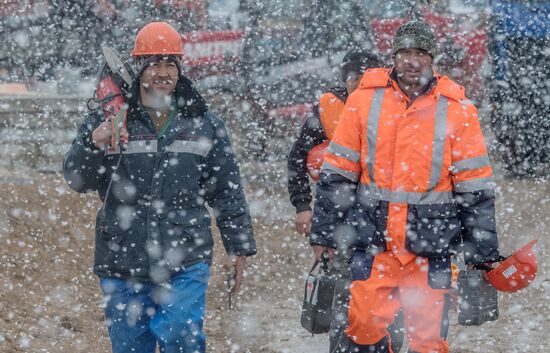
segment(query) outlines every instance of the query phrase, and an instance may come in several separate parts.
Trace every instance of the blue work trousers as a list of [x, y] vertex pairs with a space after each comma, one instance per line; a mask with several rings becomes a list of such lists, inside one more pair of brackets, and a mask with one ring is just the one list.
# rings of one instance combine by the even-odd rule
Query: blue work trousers
[[203, 330], [203, 326], [205, 302], [205, 294], [210, 274], [209, 266], [202, 262], [193, 265], [172, 277], [169, 283], [162, 285], [146, 282], [140, 282], [100, 277], [100, 285], [104, 295], [105, 303], [105, 314], [113, 353], [154, 353], [158, 342], [161, 353], [205, 353], [205, 336]]

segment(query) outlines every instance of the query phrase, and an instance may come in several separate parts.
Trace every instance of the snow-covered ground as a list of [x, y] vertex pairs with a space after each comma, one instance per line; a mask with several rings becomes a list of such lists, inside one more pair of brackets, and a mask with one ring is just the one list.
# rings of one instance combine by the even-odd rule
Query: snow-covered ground
[[[98, 205], [95, 195], [79, 195], [69, 190], [60, 176], [39, 174], [31, 171], [1, 170], [0, 176], [0, 352], [18, 353], [73, 352], [102, 353], [110, 350], [103, 316], [97, 279], [91, 272], [93, 241], [93, 221]], [[241, 295], [233, 299], [233, 310], [228, 310], [225, 280], [220, 264], [223, 257], [217, 255], [213, 267], [213, 275], [207, 297], [206, 328], [209, 352], [232, 353], [244, 352], [257, 353], [314, 353], [327, 351], [328, 339], [326, 335], [312, 336], [300, 327], [299, 320], [304, 280], [312, 260], [307, 240], [294, 233], [292, 226], [293, 211], [288, 203], [284, 183], [278, 180], [284, 178], [284, 163], [258, 166], [260, 172], [279, 176], [248, 181], [247, 196], [252, 208], [259, 252], [257, 256], [249, 261], [248, 275]], [[538, 238], [539, 272], [537, 279], [527, 290], [514, 294], [500, 295], [500, 320], [477, 327], [463, 327], [456, 325], [456, 317], [450, 331], [451, 353], [538, 353], [550, 351], [550, 305], [550, 263], [548, 257], [550, 246], [550, 187], [549, 182], [499, 178], [497, 210], [502, 251], [505, 255], [531, 239]], [[215, 252], [219, 255], [221, 248], [218, 242]], [[244, 165], [245, 176], [251, 175]]]

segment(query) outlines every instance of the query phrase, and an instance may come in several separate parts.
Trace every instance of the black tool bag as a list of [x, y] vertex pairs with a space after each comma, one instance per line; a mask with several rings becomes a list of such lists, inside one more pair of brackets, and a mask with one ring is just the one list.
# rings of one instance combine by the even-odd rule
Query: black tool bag
[[313, 334], [329, 333], [332, 314], [332, 308], [336, 279], [328, 274], [328, 259], [321, 263], [316, 261], [310, 271], [306, 281], [304, 298], [302, 307], [301, 324], [304, 328]]
[[458, 278], [459, 299], [458, 314], [458, 320], [459, 324], [467, 326], [480, 325], [485, 322], [497, 320], [499, 315], [498, 310], [498, 298], [497, 291], [484, 277], [485, 271], [477, 269], [460, 271]]

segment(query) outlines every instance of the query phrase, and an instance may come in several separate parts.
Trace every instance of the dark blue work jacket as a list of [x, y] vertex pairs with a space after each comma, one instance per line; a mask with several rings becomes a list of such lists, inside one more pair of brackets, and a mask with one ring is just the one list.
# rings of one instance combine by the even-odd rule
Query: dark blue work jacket
[[[211, 231], [211, 218], [205, 204], [212, 208], [227, 254], [250, 256], [256, 253], [249, 212], [241, 183], [239, 169], [223, 122], [208, 111], [206, 104], [187, 79], [180, 79], [175, 93], [178, 110], [162, 137], [158, 137], [149, 114], [137, 103], [130, 100], [127, 124], [129, 143], [121, 157], [120, 150], [110, 154], [94, 146], [91, 140], [92, 131], [103, 121], [99, 111], [89, 114], [78, 130], [78, 134], [64, 160], [63, 167], [64, 176], [71, 188], [79, 192], [97, 191], [106, 208], [97, 214], [94, 271], [98, 276], [129, 278], [159, 282], [165, 281], [175, 273], [197, 262], [211, 262], [213, 241]], [[106, 193], [111, 178], [112, 183], [108, 197]]]

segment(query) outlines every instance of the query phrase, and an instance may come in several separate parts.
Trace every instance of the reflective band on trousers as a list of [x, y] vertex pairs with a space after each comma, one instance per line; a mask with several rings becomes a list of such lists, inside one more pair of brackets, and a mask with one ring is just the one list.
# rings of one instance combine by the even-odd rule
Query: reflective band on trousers
[[[158, 144], [156, 139], [152, 140], [129, 141], [126, 147], [122, 154], [150, 153], [156, 153], [158, 148]], [[108, 151], [107, 154], [120, 154], [120, 147], [113, 151]]]
[[360, 183], [358, 190], [359, 196], [366, 196], [375, 199], [385, 201], [398, 203], [417, 204], [449, 203], [453, 202], [453, 196], [452, 192], [435, 192], [437, 191], [419, 192], [391, 191], [391, 190], [380, 188], [374, 185]]
[[341, 157], [353, 162], [358, 162], [360, 158], [360, 153], [344, 146], [338, 144], [333, 141], [331, 141], [328, 148], [328, 152], [333, 154], [339, 157]]

